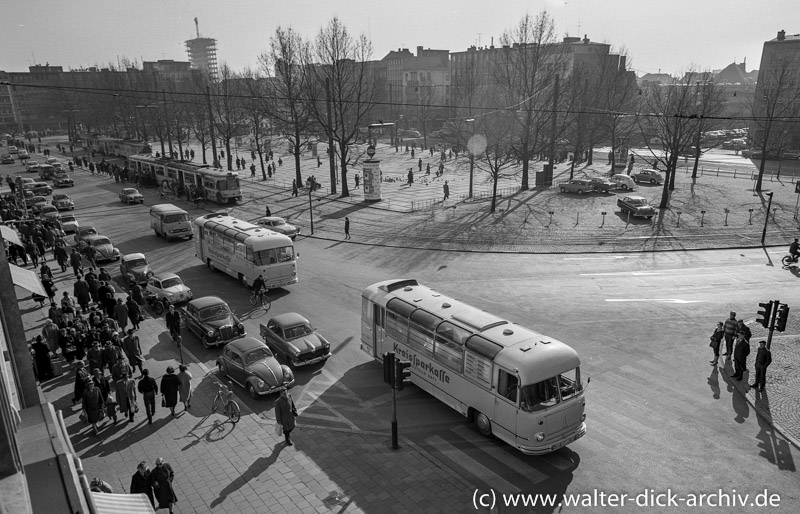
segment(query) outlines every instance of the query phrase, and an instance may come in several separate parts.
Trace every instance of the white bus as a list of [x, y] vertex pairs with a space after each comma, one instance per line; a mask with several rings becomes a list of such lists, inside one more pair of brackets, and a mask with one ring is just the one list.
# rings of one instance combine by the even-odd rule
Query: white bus
[[189, 190], [194, 189], [203, 193], [205, 199], [214, 201], [219, 204], [235, 203], [242, 199], [242, 193], [238, 173], [210, 167], [206, 164], [174, 161], [166, 158], [156, 157], [150, 154], [136, 154], [128, 157], [129, 165], [132, 169], [145, 173], [151, 173], [155, 176], [157, 183], [164, 187], [168, 187], [173, 190], [179, 187]]
[[167, 240], [174, 238], [183, 238], [192, 239], [193, 235], [188, 213], [172, 204], [157, 204], [150, 207], [151, 226], [157, 236], [165, 238]]
[[197, 257], [211, 269], [218, 269], [236, 278], [245, 286], [250, 286], [259, 274], [263, 274], [267, 288], [277, 288], [296, 283], [298, 279], [296, 267], [296, 257], [292, 240], [286, 236], [242, 220], [220, 213], [213, 213], [194, 219], [193, 224]]
[[576, 352], [566, 344], [439, 293], [411, 279], [379, 282], [364, 289], [362, 295], [361, 348], [377, 360], [382, 360], [385, 352], [393, 351], [398, 359], [410, 361], [411, 382], [475, 422], [481, 434], [493, 435], [527, 454], [545, 454], [556, 450], [582, 437], [586, 433], [584, 387], [581, 381], [580, 360]]

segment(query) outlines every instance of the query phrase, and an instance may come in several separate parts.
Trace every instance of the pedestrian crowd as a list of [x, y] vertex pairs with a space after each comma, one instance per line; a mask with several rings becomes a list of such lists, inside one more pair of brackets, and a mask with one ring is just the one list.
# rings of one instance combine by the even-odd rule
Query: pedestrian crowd
[[[748, 372], [747, 359], [751, 352], [750, 340], [752, 336], [751, 330], [747, 327], [742, 319], [736, 320], [736, 312], [730, 311], [729, 318], [722, 322], [718, 322], [716, 327], [710, 339], [710, 346], [713, 352], [713, 357], [710, 363], [714, 366], [718, 365], [723, 342], [725, 351], [722, 356], [732, 360], [734, 371], [730, 378], [740, 382]], [[766, 371], [772, 360], [770, 351], [766, 346], [766, 341], [761, 340], [759, 344], [754, 362], [755, 373], [754, 381], [748, 386], [758, 392], [764, 392], [766, 380]]]

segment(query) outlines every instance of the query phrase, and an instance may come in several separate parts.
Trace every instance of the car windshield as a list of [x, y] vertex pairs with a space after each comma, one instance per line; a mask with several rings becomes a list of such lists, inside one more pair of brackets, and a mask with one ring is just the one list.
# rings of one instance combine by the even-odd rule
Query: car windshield
[[74, 215], [70, 214], [64, 214], [66, 215], [62, 215], [62, 222], [74, 222], [76, 219]]
[[199, 316], [200, 320], [203, 321], [219, 320], [227, 318], [229, 316], [230, 312], [226, 304], [222, 303], [205, 308], [200, 311]]
[[123, 194], [129, 195], [133, 195], [138, 194], [138, 191], [135, 189], [124, 189], [123, 192]]
[[126, 263], [129, 268], [134, 268], [143, 267], [147, 265], [147, 263], [145, 259], [131, 259]]
[[92, 241], [92, 245], [94, 246], [98, 246], [109, 245], [111, 244], [109, 239], [107, 238], [97, 238]]
[[80, 233], [84, 236], [90, 235], [97, 234], [97, 231], [92, 227], [87, 227], [81, 229]]
[[306, 324], [298, 325], [284, 329], [284, 334], [286, 339], [294, 339], [302, 337], [313, 333], [313, 330], [310, 325]]
[[180, 277], [174, 277], [166, 279], [165, 279], [161, 282], [162, 286], [161, 287], [165, 289], [168, 288], [182, 285], [183, 283]]
[[273, 357], [273, 355], [270, 350], [266, 347], [262, 347], [251, 351], [245, 357], [245, 365], [250, 365], [259, 361]]
[[647, 205], [647, 201], [643, 198], [628, 198], [628, 202], [632, 205]]
[[521, 389], [520, 400], [520, 407], [527, 412], [533, 412], [542, 410], [554, 406], [563, 401], [566, 401], [578, 395], [583, 389], [580, 377], [580, 368], [576, 368], [560, 375], [546, 379], [535, 384], [523, 386]]
[[56, 201], [68, 200], [70, 198], [66, 195], [57, 194], [53, 196], [53, 200]]

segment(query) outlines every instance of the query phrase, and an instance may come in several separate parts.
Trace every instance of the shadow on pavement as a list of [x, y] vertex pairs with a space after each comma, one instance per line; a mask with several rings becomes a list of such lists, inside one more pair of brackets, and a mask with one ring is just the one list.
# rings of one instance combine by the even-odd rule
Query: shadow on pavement
[[283, 441], [282, 441], [275, 444], [272, 452], [269, 456], [257, 458], [240, 476], [221, 490], [219, 496], [209, 505], [212, 509], [223, 503], [228, 496], [261, 475], [271, 467], [277, 460], [282, 450], [287, 447]]
[[[778, 469], [783, 470], [796, 471], [792, 456], [790, 444], [776, 432], [776, 430], [762, 416], [758, 416], [758, 421], [760, 429], [759, 434], [755, 437], [759, 442], [758, 446], [761, 450], [759, 454], [769, 462], [776, 465]], [[759, 406], [769, 413], [769, 401], [766, 392], [756, 392], [756, 397]]]

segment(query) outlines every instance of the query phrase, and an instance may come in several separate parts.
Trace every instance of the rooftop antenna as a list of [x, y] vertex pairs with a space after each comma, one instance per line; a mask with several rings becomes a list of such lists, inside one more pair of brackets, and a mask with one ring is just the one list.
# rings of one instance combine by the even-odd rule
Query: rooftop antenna
[[196, 32], [198, 40], [200, 38], [199, 29], [199, 24], [197, 16], [196, 18], [195, 16], [194, 20], [196, 27]]

